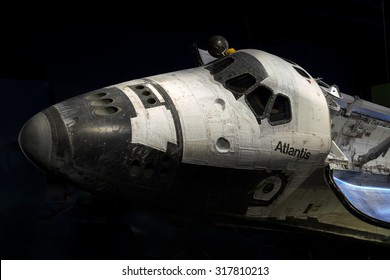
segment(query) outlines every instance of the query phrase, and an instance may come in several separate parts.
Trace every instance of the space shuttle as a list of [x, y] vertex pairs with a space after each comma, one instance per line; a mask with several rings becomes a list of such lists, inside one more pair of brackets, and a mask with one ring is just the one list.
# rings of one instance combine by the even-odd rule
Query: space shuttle
[[136, 79], [98, 89], [57, 103], [39, 112], [25, 123], [19, 134], [19, 144], [26, 157], [41, 170], [54, 178], [96, 195], [128, 203], [137, 207], [187, 216], [230, 217], [233, 223], [262, 227], [286, 226], [390, 244], [390, 109], [368, 101], [342, 93], [336, 85], [330, 85], [318, 78], [314, 78], [301, 66], [289, 60], [258, 49], [232, 49], [224, 37], [218, 35], [210, 38], [207, 51], [194, 46], [195, 67]]

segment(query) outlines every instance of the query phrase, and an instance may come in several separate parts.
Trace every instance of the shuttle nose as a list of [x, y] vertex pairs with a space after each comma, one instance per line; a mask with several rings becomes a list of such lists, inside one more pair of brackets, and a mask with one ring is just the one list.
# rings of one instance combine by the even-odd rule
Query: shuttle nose
[[[141, 114], [145, 110], [155, 111], [157, 106], [161, 106], [160, 111], [164, 115], [168, 105], [158, 104], [156, 96], [153, 103], [148, 103], [144, 93], [146, 86], [138, 85], [128, 89], [134, 95], [138, 93], [140, 97], [140, 102], [146, 101], [138, 105], [139, 115], [126, 92], [116, 87], [104, 88], [74, 97], [52, 105], [28, 120], [19, 133], [19, 144], [23, 152], [33, 164], [52, 177], [91, 192], [137, 201], [137, 197], [148, 195], [154, 195], [150, 198], [151, 202], [158, 198], [161, 192], [169, 188], [179, 164], [181, 151], [174, 143], [166, 142], [166, 152], [142, 143], [150, 138], [150, 143], [156, 143], [161, 146], [161, 142], [156, 142], [158, 135], [152, 137], [142, 125], [146, 120], [147, 113]], [[136, 196], [139, 189], [140, 196]]]
[[22, 128], [19, 134], [19, 144], [24, 154], [35, 164], [39, 167], [44, 169], [48, 167], [50, 163], [51, 154], [52, 146], [52, 135], [50, 125], [48, 119], [43, 113], [39, 113], [28, 120]]

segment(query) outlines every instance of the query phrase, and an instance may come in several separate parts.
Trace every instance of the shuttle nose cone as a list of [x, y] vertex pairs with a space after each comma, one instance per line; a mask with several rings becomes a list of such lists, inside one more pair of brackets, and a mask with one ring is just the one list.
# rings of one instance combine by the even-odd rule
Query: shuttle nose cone
[[43, 113], [39, 113], [34, 116], [24, 125], [19, 134], [19, 144], [24, 154], [35, 164], [39, 167], [44, 169], [48, 167], [50, 163], [52, 144], [52, 135], [50, 125], [48, 119]]

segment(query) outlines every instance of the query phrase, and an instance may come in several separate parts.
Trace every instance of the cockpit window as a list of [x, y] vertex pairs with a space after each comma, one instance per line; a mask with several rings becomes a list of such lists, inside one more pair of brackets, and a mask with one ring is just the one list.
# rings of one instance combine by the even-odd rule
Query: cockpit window
[[264, 67], [257, 57], [251, 55], [245, 52], [238, 51], [228, 56], [218, 59], [205, 66], [205, 69], [209, 70], [215, 81], [220, 83], [233, 94], [236, 99], [248, 94], [262, 82], [262, 81], [269, 76]]
[[234, 59], [231, 57], [227, 57], [220, 60], [218, 60], [212, 64], [211, 63], [210, 69], [210, 73], [214, 75], [219, 73], [234, 62]]
[[285, 96], [280, 94], [277, 94], [273, 104], [272, 107], [269, 118], [270, 123], [274, 125], [289, 122], [291, 119], [291, 107], [289, 99]]
[[246, 97], [246, 100], [248, 104], [258, 119], [258, 121], [260, 121], [260, 117], [263, 115], [266, 108], [266, 106], [269, 100], [272, 95], [272, 91], [268, 88], [262, 85], [258, 86], [253, 92], [249, 93]]
[[256, 83], [256, 79], [250, 74], [249, 73], [245, 73], [240, 75], [239, 75], [230, 79], [226, 80], [226, 87], [233, 91], [236, 91], [240, 93], [243, 93]]
[[303, 69], [293, 66], [293, 67], [299, 74], [305, 78], [310, 79], [311, 79], [310, 75], [303, 70]]

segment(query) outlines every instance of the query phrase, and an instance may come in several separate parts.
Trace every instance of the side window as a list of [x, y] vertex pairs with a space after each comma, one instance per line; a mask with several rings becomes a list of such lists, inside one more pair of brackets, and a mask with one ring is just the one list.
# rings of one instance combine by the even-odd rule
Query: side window
[[275, 99], [270, 113], [269, 120], [271, 124], [279, 124], [289, 122], [291, 119], [291, 107], [289, 99], [285, 96], [278, 94]]
[[268, 101], [272, 95], [272, 91], [266, 87], [261, 85], [245, 97], [248, 104], [252, 110], [255, 114], [257, 118], [260, 118], [263, 114], [266, 108]]

